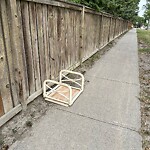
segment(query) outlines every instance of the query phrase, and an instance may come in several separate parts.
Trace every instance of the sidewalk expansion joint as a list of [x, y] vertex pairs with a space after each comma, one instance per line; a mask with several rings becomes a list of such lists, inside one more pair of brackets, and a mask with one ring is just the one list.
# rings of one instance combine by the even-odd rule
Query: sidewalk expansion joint
[[113, 79], [101, 77], [92, 76], [86, 75], [88, 77], [94, 77], [98, 79], [111, 81], [114, 82], [122, 83], [123, 84], [127, 84], [131, 85], [140, 86], [140, 84], [127, 82]]
[[109, 122], [102, 120], [96, 119], [92, 117], [87, 116], [82, 114], [76, 113], [69, 111], [59, 108], [55, 108], [58, 110], [66, 112], [71, 114], [74, 115], [89, 119], [97, 122], [102, 123], [113, 126], [128, 130], [134, 132], [139, 133], [139, 131], [135, 130], [137, 129], [127, 127], [125, 126], [110, 122]]

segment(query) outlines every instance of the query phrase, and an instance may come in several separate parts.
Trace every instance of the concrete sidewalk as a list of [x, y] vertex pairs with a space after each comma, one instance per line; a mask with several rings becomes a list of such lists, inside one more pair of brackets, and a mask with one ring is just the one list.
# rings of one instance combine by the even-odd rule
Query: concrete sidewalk
[[115, 47], [114, 47], [104, 56], [86, 73], [85, 78], [90, 81], [86, 86], [84, 92], [77, 100], [72, 107], [68, 108], [56, 105], [50, 109], [44, 117], [39, 122], [34, 125], [32, 130], [31, 135], [14, 144], [10, 149], [21, 150], [91, 150], [142, 150], [142, 144], [140, 135], [138, 133], [141, 124], [140, 113], [140, 103], [137, 98], [139, 91], [139, 83], [138, 58], [137, 43], [136, 30], [134, 29], [130, 31], [119, 40]]

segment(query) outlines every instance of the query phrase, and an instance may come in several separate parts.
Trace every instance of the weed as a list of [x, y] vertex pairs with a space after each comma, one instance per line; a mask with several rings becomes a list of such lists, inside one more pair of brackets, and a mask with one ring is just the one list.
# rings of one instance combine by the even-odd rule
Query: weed
[[28, 127], [32, 127], [33, 123], [30, 121], [26, 121], [26, 126]]
[[150, 46], [150, 31], [148, 30], [142, 30], [138, 29], [137, 32], [139, 41], [143, 41], [141, 42], [144, 43]]
[[138, 50], [141, 52], [150, 52], [150, 48], [142, 48]]
[[1, 138], [0, 141], [0, 146], [3, 145], [4, 142]]
[[15, 134], [17, 131], [15, 128], [11, 130], [13, 131], [12, 132]]

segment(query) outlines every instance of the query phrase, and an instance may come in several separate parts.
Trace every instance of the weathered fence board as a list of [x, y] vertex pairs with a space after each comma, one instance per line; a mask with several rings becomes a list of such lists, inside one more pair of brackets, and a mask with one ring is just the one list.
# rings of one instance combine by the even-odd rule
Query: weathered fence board
[[128, 30], [128, 22], [120, 18], [115, 18], [109, 14], [96, 12], [91, 9], [85, 7], [85, 6], [64, 2], [45, 0], [3, 0], [0, 4], [0, 45], [1, 49], [0, 54], [0, 85], [1, 83], [0, 92], [0, 126], [17, 113], [28, 103], [35, 99], [39, 95], [42, 93], [42, 84], [45, 79], [53, 79], [57, 78], [60, 70], [65, 69], [72, 69], [79, 65], [84, 61], [121, 34]]
[[45, 73], [46, 79], [49, 79], [51, 74], [50, 70], [51, 71], [50, 67], [49, 63], [50, 65], [50, 55], [49, 46], [49, 42], [48, 38], [49, 40], [48, 29], [48, 10], [47, 5], [43, 5], [42, 10], [43, 14], [42, 12], [43, 16], [43, 41], [44, 45], [43, 45], [44, 47], [43, 48], [45, 51], [45, 63], [46, 75]]
[[28, 69], [26, 59], [25, 45], [24, 47], [25, 42], [24, 41], [23, 28], [22, 23], [23, 25], [22, 19], [21, 6], [21, 2], [19, 1], [17, 1], [17, 7], [18, 21], [19, 33], [20, 45], [22, 52], [23, 65], [22, 63], [23, 67], [24, 73], [24, 83], [22, 84], [25, 84], [25, 88], [24, 86], [26, 92], [25, 94], [25, 98], [26, 100], [29, 96], [29, 91], [28, 78], [27, 67]]
[[2, 99], [1, 92], [0, 94], [0, 117], [4, 115], [4, 112]]
[[16, 106], [19, 102], [18, 103], [17, 91], [15, 85], [15, 78], [13, 74], [14, 70], [13, 63], [13, 57], [11, 49], [10, 39], [9, 34], [9, 29], [7, 15], [6, 1], [4, 0], [5, 1], [1, 1], [0, 6], [0, 12], [1, 10], [0, 14], [2, 26], [3, 34], [5, 49], [5, 56], [7, 59], [8, 68], [9, 72], [10, 83], [8, 85], [11, 90], [12, 94], [12, 100], [13, 106]]
[[6, 113], [12, 109], [13, 107], [12, 99], [11, 97], [11, 93], [9, 85], [9, 76], [8, 72], [7, 57], [5, 54], [5, 49], [3, 37], [2, 27], [1, 20], [0, 21], [0, 109], [2, 110], [1, 112], [5, 111], [4, 112]]
[[36, 21], [37, 16], [35, 15], [37, 15], [36, 10], [36, 4], [34, 3], [29, 3], [29, 13], [30, 23], [31, 39], [32, 46], [33, 58], [34, 69], [35, 85], [35, 89], [38, 90], [41, 88], [41, 80], [40, 65], [40, 60], [39, 55], [38, 44], [37, 29], [37, 19]]
[[25, 48], [26, 60], [27, 71], [28, 77], [29, 95], [33, 94], [35, 91], [36, 86], [35, 85], [35, 75], [34, 70], [33, 53], [32, 48], [31, 37], [32, 39], [31, 34], [30, 22], [29, 9], [28, 2], [26, 2], [22, 1], [21, 4], [21, 12], [22, 16], [23, 32], [24, 44]]

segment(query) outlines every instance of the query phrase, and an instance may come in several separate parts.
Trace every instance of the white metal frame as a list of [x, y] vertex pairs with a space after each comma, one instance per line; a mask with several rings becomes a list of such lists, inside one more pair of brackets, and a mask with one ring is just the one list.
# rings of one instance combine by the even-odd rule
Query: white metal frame
[[[65, 106], [71, 106], [83, 91], [84, 89], [84, 76], [80, 73], [72, 71], [66, 70], [61, 70], [59, 76], [59, 82], [52, 80], [45, 80], [43, 86], [43, 96], [45, 99], [45, 100], [55, 103]], [[57, 89], [61, 86], [66, 87], [68, 89], [69, 93], [69, 97], [66, 97], [63, 93], [67, 92], [65, 91], [61, 91], [60, 93]], [[66, 101], [59, 99], [53, 98], [55, 97], [50, 96], [51, 93], [57, 93], [62, 96], [66, 99]], [[66, 74], [72, 74], [80, 76], [80, 78], [78, 79], [73, 79], [69, 78]], [[79, 90], [79, 91], [73, 98], [72, 95], [72, 90], [75, 89]], [[69, 85], [63, 82], [65, 82], [68, 81], [74, 83], [74, 86]], [[53, 85], [55, 84], [57, 85], [53, 88], [47, 84]], [[77, 82], [77, 81], [81, 81], [81, 84]]]

